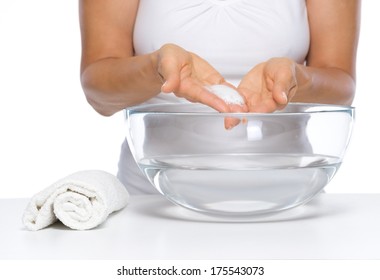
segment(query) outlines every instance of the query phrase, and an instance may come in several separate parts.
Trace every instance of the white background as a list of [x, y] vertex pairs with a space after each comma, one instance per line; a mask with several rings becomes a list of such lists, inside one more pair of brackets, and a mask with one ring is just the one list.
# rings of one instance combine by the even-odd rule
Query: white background
[[[120, 146], [124, 138], [123, 114], [119, 113], [109, 118], [98, 115], [87, 103], [81, 89], [79, 80], [80, 38], [78, 20], [78, 1], [70, 0], [0, 0], [0, 198], [17, 197], [29, 197], [62, 177], [79, 170], [90, 169], [101, 169], [116, 174]], [[354, 134], [341, 169], [326, 189], [329, 193], [380, 193], [378, 158], [380, 149], [380, 134], [376, 131], [379, 126], [378, 108], [380, 101], [380, 72], [378, 68], [380, 60], [380, 44], [378, 38], [380, 0], [362, 0], [362, 24], [358, 60], [358, 77], [356, 98], [353, 105], [357, 108]]]

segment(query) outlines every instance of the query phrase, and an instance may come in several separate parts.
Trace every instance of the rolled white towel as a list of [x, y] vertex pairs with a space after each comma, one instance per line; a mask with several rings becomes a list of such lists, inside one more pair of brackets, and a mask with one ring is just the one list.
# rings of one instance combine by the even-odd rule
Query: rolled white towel
[[104, 171], [96, 170], [87, 170], [74, 173], [65, 177], [33, 196], [30, 201], [24, 212], [23, 219], [24, 225], [30, 230], [38, 230], [46, 227], [52, 224], [58, 219], [65, 225], [73, 229], [84, 230], [93, 228], [105, 221], [109, 214], [125, 207], [129, 200], [129, 193], [121, 182], [113, 175]]

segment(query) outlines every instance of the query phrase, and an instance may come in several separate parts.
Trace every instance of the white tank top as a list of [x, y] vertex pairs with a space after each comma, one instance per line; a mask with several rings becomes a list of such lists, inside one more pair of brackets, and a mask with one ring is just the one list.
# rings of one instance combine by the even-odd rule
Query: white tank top
[[[304, 63], [309, 47], [309, 29], [306, 6], [306, 0], [140, 0], [133, 38], [136, 55], [151, 53], [167, 43], [173, 43], [199, 55], [207, 61], [230, 82], [237, 85], [242, 77], [254, 66], [273, 57], [288, 57], [299, 63]], [[132, 193], [154, 192], [153, 188], [138, 169], [134, 162], [127, 145], [124, 146], [119, 165], [119, 177]], [[145, 103], [178, 102], [187, 102], [170, 94], [160, 94]]]
[[273, 57], [288, 57], [299, 63], [303, 63], [308, 52], [309, 46], [309, 27], [305, 0], [141, 0], [134, 30], [134, 47], [137, 55], [149, 53], [160, 48], [164, 43], [173, 43], [199, 55], [207, 61], [227, 79], [236, 83], [254, 66]]

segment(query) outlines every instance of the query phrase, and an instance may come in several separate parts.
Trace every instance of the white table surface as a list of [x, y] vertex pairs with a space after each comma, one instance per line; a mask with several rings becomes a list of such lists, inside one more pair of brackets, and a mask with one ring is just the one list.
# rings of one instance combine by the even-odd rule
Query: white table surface
[[265, 221], [247, 222], [223, 222], [188, 211], [172, 204], [162, 197], [154, 195], [132, 197], [129, 205], [121, 211], [110, 216], [106, 222], [96, 229], [85, 231], [75, 231], [57, 223], [44, 230], [33, 232], [26, 230], [21, 223], [22, 214], [28, 200], [24, 199], [0, 199], [0, 259], [179, 259], [380, 259], [380, 194], [322, 194], [309, 204]]

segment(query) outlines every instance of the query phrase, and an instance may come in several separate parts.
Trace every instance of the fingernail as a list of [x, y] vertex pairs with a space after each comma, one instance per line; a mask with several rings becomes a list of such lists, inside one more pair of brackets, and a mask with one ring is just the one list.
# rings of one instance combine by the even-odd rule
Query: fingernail
[[282, 98], [284, 101], [284, 103], [287, 103], [288, 102], [288, 98], [285, 92], [283, 91], [281, 94]]
[[164, 93], [164, 88], [167, 84], [167, 81], [166, 81], [162, 84], [161, 88], [161, 92], [162, 90]]
[[227, 124], [225, 124], [225, 128], [226, 130], [230, 130], [234, 127], [229, 123]]

